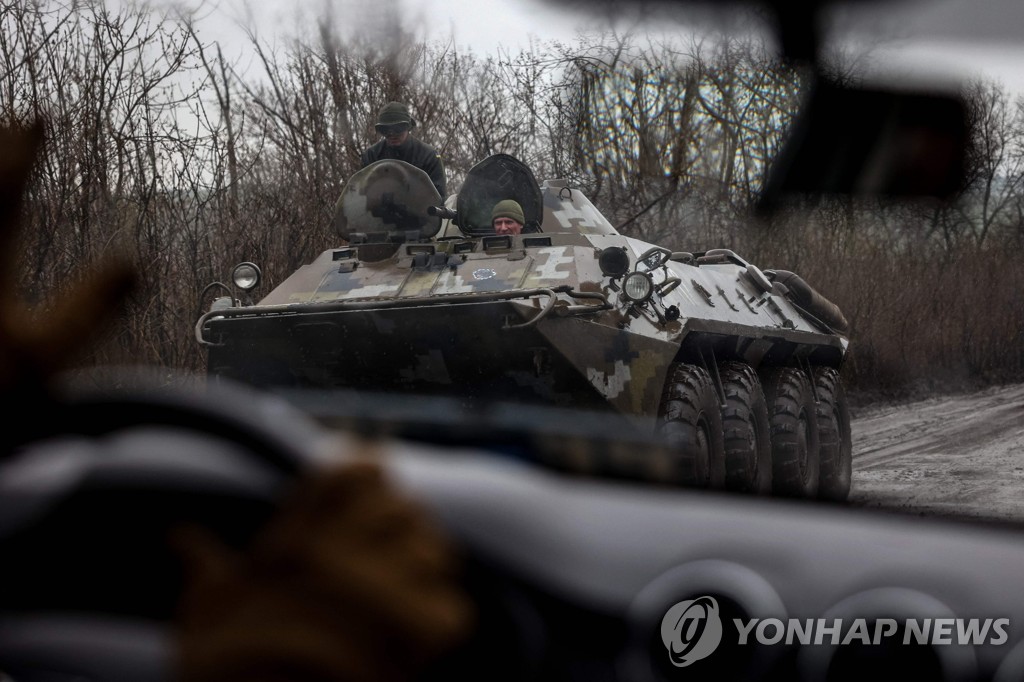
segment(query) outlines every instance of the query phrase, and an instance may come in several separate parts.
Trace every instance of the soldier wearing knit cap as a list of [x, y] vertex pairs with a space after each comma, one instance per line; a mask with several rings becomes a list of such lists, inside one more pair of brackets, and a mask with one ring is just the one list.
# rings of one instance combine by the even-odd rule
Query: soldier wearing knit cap
[[519, 203], [510, 199], [501, 201], [493, 207], [491, 219], [493, 228], [496, 234], [501, 235], [517, 235], [521, 233], [525, 220], [523, 210]]
[[446, 196], [446, 180], [443, 166], [439, 155], [436, 150], [410, 135], [410, 131], [416, 126], [416, 122], [412, 117], [407, 106], [399, 102], [389, 102], [379, 112], [375, 129], [382, 136], [381, 140], [364, 151], [361, 156], [361, 167], [365, 167], [372, 163], [382, 159], [401, 160], [419, 168], [427, 173], [442, 199]]

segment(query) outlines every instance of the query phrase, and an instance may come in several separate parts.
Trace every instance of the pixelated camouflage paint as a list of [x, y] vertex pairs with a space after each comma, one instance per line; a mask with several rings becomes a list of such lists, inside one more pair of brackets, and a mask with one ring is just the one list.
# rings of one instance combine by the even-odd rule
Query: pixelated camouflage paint
[[[372, 298], [412, 298], [432, 295], [567, 286], [586, 291], [599, 291], [601, 275], [594, 246], [583, 238], [570, 239], [568, 235], [557, 235], [551, 239], [567, 245], [527, 249], [520, 248], [504, 252], [462, 254], [457, 264], [438, 268], [417, 268], [399, 246], [393, 259], [369, 263], [357, 262], [353, 270], [342, 267], [347, 262], [333, 260], [334, 250], [325, 252], [312, 264], [301, 268], [259, 303], [265, 305]], [[436, 254], [451, 255], [452, 243], [438, 243]]]
[[585, 235], [618, 235], [617, 231], [580, 191], [567, 187], [563, 181], [548, 181], [542, 186], [544, 214], [542, 226], [545, 233], [567, 232]]
[[668, 368], [665, 358], [674, 356], [678, 348], [675, 344], [578, 318], [563, 320], [543, 320], [537, 325], [548, 341], [574, 367], [578, 369], [591, 387], [618, 411], [628, 414], [653, 416], [651, 407], [658, 404]]
[[[275, 318], [228, 318], [211, 321], [211, 334], [232, 338], [231, 344], [210, 348], [210, 370], [218, 375], [267, 387], [371, 387], [375, 389], [456, 396], [468, 402], [492, 400], [497, 396], [510, 400], [537, 400], [565, 406], [603, 407], [604, 399], [592, 391], [574, 367], [550, 349], [550, 344], [538, 328], [504, 329], [508, 317], [519, 321], [524, 315], [512, 303], [503, 302], [343, 312], [330, 315], [330, 319], [318, 319], [313, 315], [297, 315]], [[269, 376], [264, 369], [269, 366], [275, 369]]]
[[417, 230], [425, 237], [431, 237], [437, 233], [440, 227], [440, 218], [427, 215], [427, 207], [439, 205], [442, 199], [428, 176], [423, 170], [403, 162], [391, 160], [380, 160], [369, 165], [354, 174], [347, 183], [335, 207], [335, 229], [341, 238], [348, 241], [354, 233], [372, 233]]
[[[543, 225], [540, 234], [452, 239], [351, 246], [325, 251], [313, 263], [301, 268], [255, 306], [211, 313], [197, 324], [197, 336], [210, 345], [209, 372], [267, 386], [356, 387], [454, 395], [465, 401], [500, 399], [608, 409], [653, 421], [671, 362], [704, 362], [736, 358], [752, 364], [807, 361], [839, 365], [849, 343], [786, 298], [759, 285], [758, 270], [730, 252], [710, 252], [699, 257], [680, 253], [650, 272], [655, 287], [678, 279], [678, 286], [642, 305], [631, 305], [621, 292], [621, 282], [602, 275], [598, 258], [604, 248], [623, 247], [634, 269], [653, 245], [619, 235], [579, 191], [549, 182], [542, 187]], [[396, 197], [358, 184], [344, 195], [370, 213]], [[359, 224], [346, 201], [340, 208], [349, 228], [357, 224], [369, 231], [387, 227], [376, 217]], [[389, 172], [383, 182], [391, 189], [415, 176]], [[372, 245], [373, 258], [362, 258]]]

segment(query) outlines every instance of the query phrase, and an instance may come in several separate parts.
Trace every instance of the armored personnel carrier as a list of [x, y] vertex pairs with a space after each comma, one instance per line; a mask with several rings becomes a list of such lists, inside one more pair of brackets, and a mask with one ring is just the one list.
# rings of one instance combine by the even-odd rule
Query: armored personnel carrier
[[[456, 198], [445, 206], [424, 172], [400, 161], [379, 161], [352, 176], [337, 204], [336, 228], [345, 245], [326, 250], [253, 305], [241, 305], [235, 295], [220, 298], [196, 323], [196, 338], [208, 351], [208, 373], [272, 389], [352, 389], [447, 397], [468, 411], [494, 400], [595, 410], [630, 416], [673, 453], [657, 476], [677, 483], [808, 497], [846, 498], [850, 485], [851, 450], [849, 413], [838, 372], [849, 347], [843, 313], [793, 273], [760, 269], [732, 251], [678, 252], [621, 235], [580, 191], [556, 180], [538, 184], [529, 168], [511, 156], [495, 155], [474, 166]], [[494, 204], [511, 197], [521, 204], [525, 220], [521, 235], [496, 235], [490, 225]], [[235, 269], [235, 283], [241, 290], [253, 290], [259, 281], [259, 268], [248, 262]]]

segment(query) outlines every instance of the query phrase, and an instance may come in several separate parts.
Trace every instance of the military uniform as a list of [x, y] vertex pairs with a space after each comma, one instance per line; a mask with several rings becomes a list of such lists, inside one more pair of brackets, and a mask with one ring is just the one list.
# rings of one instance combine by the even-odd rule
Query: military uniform
[[[375, 130], [386, 137], [364, 151], [361, 156], [362, 168], [382, 159], [399, 160], [410, 164], [424, 171], [427, 175], [443, 200], [446, 196], [446, 180], [443, 166], [436, 150], [408, 134], [416, 126], [416, 122], [411, 115], [407, 106], [399, 102], [389, 102], [380, 110]], [[401, 135], [405, 136], [401, 144], [396, 144]], [[388, 142], [388, 135], [393, 135], [392, 144]]]
[[399, 146], [389, 146], [385, 140], [381, 140], [363, 152], [361, 158], [362, 168], [380, 159], [391, 159], [403, 161], [423, 170], [427, 173], [443, 200], [446, 196], [446, 180], [443, 166], [439, 154], [430, 146], [410, 136]]

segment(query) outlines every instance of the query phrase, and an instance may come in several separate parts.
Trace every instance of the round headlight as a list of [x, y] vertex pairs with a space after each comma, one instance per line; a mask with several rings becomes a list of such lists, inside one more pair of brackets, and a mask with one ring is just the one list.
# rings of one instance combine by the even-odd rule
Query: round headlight
[[653, 285], [650, 276], [645, 273], [635, 272], [625, 278], [623, 285], [623, 292], [626, 297], [635, 302], [642, 302], [648, 299], [652, 295]]
[[615, 278], [620, 277], [629, 271], [630, 263], [630, 258], [625, 248], [621, 247], [609, 247], [600, 251], [598, 258], [598, 263], [603, 275]]
[[240, 264], [234, 268], [232, 275], [233, 282], [239, 288], [245, 291], [251, 290], [259, 283], [261, 275], [260, 269], [254, 264], [250, 262], [246, 262]]

